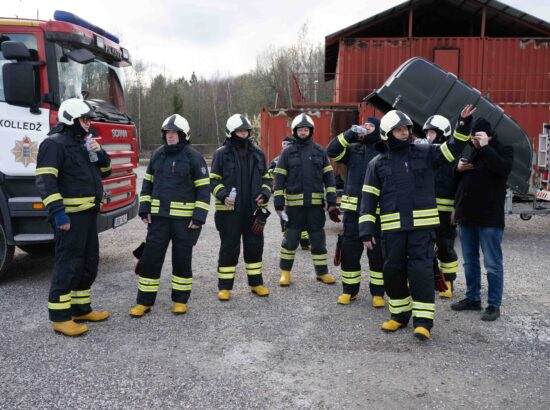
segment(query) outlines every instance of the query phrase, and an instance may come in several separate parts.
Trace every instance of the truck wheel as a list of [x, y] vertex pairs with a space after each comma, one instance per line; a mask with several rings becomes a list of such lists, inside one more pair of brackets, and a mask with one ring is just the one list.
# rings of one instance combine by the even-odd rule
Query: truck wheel
[[42, 243], [38, 244], [18, 245], [19, 248], [25, 252], [31, 255], [42, 256], [49, 255], [53, 255], [55, 246], [54, 243]]
[[15, 247], [14, 245], [10, 245], [8, 244], [3, 225], [0, 224], [0, 277], [4, 275], [10, 265], [14, 255]]
[[520, 218], [524, 221], [529, 221], [532, 217], [532, 215], [530, 214], [522, 214], [524, 213], [520, 214]]

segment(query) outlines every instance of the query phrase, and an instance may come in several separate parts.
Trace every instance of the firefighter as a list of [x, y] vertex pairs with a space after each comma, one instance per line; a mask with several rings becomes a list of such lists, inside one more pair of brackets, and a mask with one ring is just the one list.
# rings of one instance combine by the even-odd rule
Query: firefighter
[[221, 243], [218, 262], [218, 300], [227, 302], [231, 297], [240, 251], [240, 243], [242, 237], [245, 267], [251, 292], [262, 297], [269, 296], [269, 291], [264, 285], [262, 275], [262, 261], [264, 241], [263, 225], [258, 223], [257, 218], [265, 218], [267, 204], [271, 194], [271, 179], [266, 164], [264, 153], [250, 139], [252, 127], [250, 121], [242, 114], [235, 114], [226, 121], [226, 141], [215, 153], [212, 161], [210, 186], [215, 199], [216, 208], [215, 223], [220, 236]]
[[[401, 111], [391, 110], [381, 120], [381, 137], [387, 144], [385, 151], [370, 163], [366, 175], [361, 206], [360, 235], [368, 250], [372, 250], [376, 242], [376, 207], [380, 206], [380, 218], [385, 259], [383, 270], [384, 287], [389, 297], [391, 320], [382, 323], [382, 330], [393, 332], [407, 325], [412, 313], [414, 328], [414, 336], [421, 340], [429, 339], [435, 313], [434, 296], [434, 275], [433, 268], [435, 229], [439, 224], [439, 219], [435, 196], [435, 170], [441, 166], [453, 162], [470, 139], [469, 121], [458, 127], [453, 136], [441, 145], [415, 144], [411, 141], [412, 120]], [[475, 109], [468, 104], [461, 113], [461, 119], [469, 118]]]
[[202, 155], [190, 145], [190, 128], [186, 119], [177, 113], [166, 118], [161, 128], [163, 145], [154, 151], [144, 177], [140, 198], [139, 216], [147, 226], [147, 235], [139, 270], [138, 282], [137, 305], [128, 312], [133, 317], [138, 318], [150, 311], [155, 302], [160, 282], [161, 271], [168, 245], [172, 241], [172, 313], [179, 315], [187, 312], [187, 304], [192, 288], [192, 250], [198, 239], [208, 213], [210, 197], [208, 169]]
[[88, 326], [80, 321], [100, 322], [107, 319], [110, 313], [105, 310], [92, 310], [91, 305], [91, 287], [97, 275], [99, 258], [99, 248], [96, 219], [103, 195], [101, 179], [107, 177], [111, 172], [110, 158], [95, 140], [90, 141], [88, 148], [85, 139], [89, 135], [90, 121], [95, 117], [93, 109], [83, 100], [75, 98], [66, 100], [60, 105], [58, 114], [59, 122], [50, 132], [39, 148], [36, 171], [36, 185], [46, 207], [54, 228], [55, 248], [55, 266], [48, 298], [49, 318], [55, 331], [67, 336], [77, 336], [87, 332]]
[[[300, 246], [302, 250], [310, 250], [311, 248], [309, 239], [309, 235], [307, 231], [302, 231], [300, 235]], [[270, 176], [274, 178], [273, 172], [276, 167], [279, 160], [280, 156], [275, 157], [270, 164], [269, 170]], [[293, 142], [293, 138], [289, 136], [285, 136], [282, 141], [281, 146], [282, 150], [291, 143]], [[287, 222], [280, 218], [281, 230], [284, 234], [285, 228]]]
[[[361, 194], [367, 166], [372, 159], [379, 153], [374, 146], [381, 141], [379, 129], [380, 119], [369, 117], [365, 125], [368, 134], [358, 134], [351, 129], [339, 135], [330, 142], [327, 148], [327, 152], [330, 158], [337, 163], [345, 165], [346, 173], [344, 190], [340, 205], [343, 212], [343, 230], [341, 248], [341, 259], [343, 292], [338, 298], [338, 304], [347, 305], [356, 298], [359, 291], [361, 276], [361, 266], [360, 261], [364, 247], [359, 235], [359, 214], [361, 207]], [[383, 260], [380, 241], [379, 222], [377, 217], [375, 238], [377, 242], [373, 250], [368, 250], [367, 253], [369, 262], [370, 290], [372, 297], [372, 306], [378, 308], [385, 307], [383, 279]]]
[[313, 261], [318, 280], [326, 284], [335, 284], [335, 278], [328, 273], [326, 242], [324, 228], [325, 220], [324, 205], [326, 192], [327, 209], [332, 216], [336, 211], [336, 190], [334, 184], [334, 175], [325, 150], [313, 141], [314, 124], [312, 119], [307, 115], [302, 113], [293, 119], [291, 127], [295, 141], [282, 151], [278, 164], [274, 171], [275, 177], [274, 205], [278, 215], [284, 219], [286, 213], [288, 220], [282, 243], [280, 257], [281, 278], [279, 282], [280, 286], [289, 286], [291, 279], [291, 271], [295, 255], [295, 251], [298, 246], [301, 232], [305, 230], [309, 233]]
[[[438, 293], [441, 298], [452, 298], [453, 283], [456, 278], [458, 266], [458, 259], [454, 247], [455, 238], [457, 237], [456, 226], [451, 223], [451, 215], [454, 209], [454, 197], [453, 174], [454, 163], [450, 163], [441, 167], [436, 171], [435, 178], [435, 185], [436, 201], [439, 214], [440, 224], [436, 229], [436, 258], [434, 258], [434, 268], [436, 275], [440, 269], [444, 276], [447, 290]], [[424, 124], [423, 129], [426, 134], [427, 141], [431, 144], [441, 144], [445, 142], [451, 134], [452, 128], [448, 119], [440, 115], [432, 115]]]

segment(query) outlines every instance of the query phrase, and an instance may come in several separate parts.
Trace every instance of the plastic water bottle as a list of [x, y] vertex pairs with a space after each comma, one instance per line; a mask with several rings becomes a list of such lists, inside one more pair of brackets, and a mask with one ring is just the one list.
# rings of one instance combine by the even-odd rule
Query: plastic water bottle
[[232, 188], [229, 195], [229, 199], [233, 200], [234, 202], [235, 200], [237, 195], [237, 191], [235, 187], [232, 187]]
[[351, 128], [352, 131], [358, 134], [362, 134], [366, 135], [367, 133], [367, 129], [358, 125], [353, 124]]
[[93, 140], [92, 138], [92, 134], [88, 134], [85, 139], [86, 145], [87, 150], [88, 150], [90, 162], [94, 163], [98, 161], [98, 156], [96, 152], [92, 150], [91, 144]]

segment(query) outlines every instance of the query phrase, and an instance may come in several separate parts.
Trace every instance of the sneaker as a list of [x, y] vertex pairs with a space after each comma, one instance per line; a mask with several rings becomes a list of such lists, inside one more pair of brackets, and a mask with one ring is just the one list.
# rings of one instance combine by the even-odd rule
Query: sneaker
[[457, 311], [471, 310], [478, 311], [482, 309], [481, 305], [481, 301], [476, 301], [468, 298], [464, 298], [458, 302], [454, 303], [451, 305], [451, 309]]
[[494, 307], [496, 306], [489, 305], [485, 310], [483, 314], [482, 315], [481, 320], [486, 321], [493, 321], [500, 317], [500, 311], [499, 307]]

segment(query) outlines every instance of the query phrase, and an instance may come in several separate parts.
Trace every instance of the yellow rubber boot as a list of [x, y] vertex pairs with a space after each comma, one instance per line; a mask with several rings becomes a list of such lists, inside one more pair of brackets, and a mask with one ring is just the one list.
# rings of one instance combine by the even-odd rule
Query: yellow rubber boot
[[225, 290], [219, 290], [218, 295], [218, 299], [221, 301], [226, 301], [230, 300], [231, 294], [230, 296], [230, 292], [231, 291], [223, 289]]
[[259, 296], [264, 297], [268, 296], [269, 295], [269, 291], [266, 287], [262, 285], [258, 285], [258, 286], [251, 287], [251, 292], [254, 293]]
[[430, 339], [430, 331], [427, 329], [421, 326], [419, 326], [415, 328], [414, 332], [414, 336], [419, 340], [424, 341]]
[[354, 300], [357, 298], [357, 295], [353, 295], [344, 293], [338, 297], [338, 304], [344, 305], [348, 305]]
[[394, 332], [401, 328], [405, 326], [404, 324], [394, 320], [391, 320], [384, 322], [381, 327], [383, 331]]
[[453, 294], [453, 285], [451, 281], [445, 281], [447, 288], [447, 290], [443, 292], [439, 292], [439, 296], [442, 298], [452, 298]]
[[146, 313], [150, 312], [151, 308], [152, 307], [138, 304], [129, 311], [130, 316], [135, 317], [133, 318], [138, 318], [142, 317]]
[[291, 281], [291, 272], [289, 271], [282, 270], [281, 272], [281, 276], [279, 282], [280, 286], [289, 286]]
[[383, 308], [385, 305], [385, 301], [383, 296], [373, 296], [372, 299], [372, 306], [376, 308]]
[[317, 280], [323, 282], [323, 283], [332, 285], [332, 284], [336, 283], [336, 279], [331, 275], [329, 274], [325, 274], [323, 275], [317, 276]]
[[110, 316], [109, 312], [105, 310], [97, 310], [84, 315], [73, 317], [73, 320], [78, 322], [79, 321], [83, 321], [98, 322], [102, 321], [107, 320]]
[[72, 320], [61, 322], [52, 322], [52, 327], [55, 332], [71, 337], [80, 336], [88, 331], [88, 326], [85, 324], [81, 324], [77, 323]]
[[172, 313], [177, 315], [184, 314], [187, 312], [187, 305], [183, 303], [174, 302], [172, 306]]

